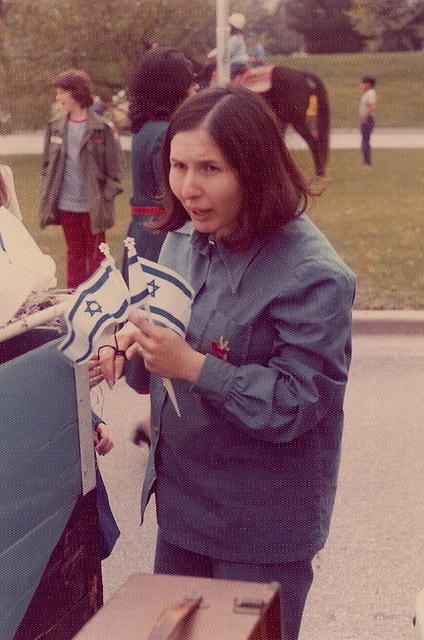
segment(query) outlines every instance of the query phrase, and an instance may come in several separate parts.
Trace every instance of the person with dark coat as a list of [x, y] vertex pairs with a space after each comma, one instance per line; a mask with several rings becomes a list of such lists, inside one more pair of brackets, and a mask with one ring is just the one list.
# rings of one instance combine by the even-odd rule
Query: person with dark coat
[[[153, 261], [157, 261], [164, 238], [163, 234], [154, 233], [145, 226], [163, 210], [163, 183], [161, 169], [161, 148], [170, 117], [177, 106], [192, 92], [198, 90], [191, 63], [180, 51], [174, 48], [157, 46], [147, 50], [143, 56], [131, 82], [130, 91], [130, 107], [129, 111], [132, 134], [132, 149], [131, 153], [132, 173], [131, 220], [127, 235], [134, 238], [137, 255]], [[147, 393], [149, 386], [149, 375], [140, 364], [139, 359], [126, 363], [126, 382], [139, 393]], [[122, 270], [124, 278], [128, 284], [128, 257], [125, 249]]]

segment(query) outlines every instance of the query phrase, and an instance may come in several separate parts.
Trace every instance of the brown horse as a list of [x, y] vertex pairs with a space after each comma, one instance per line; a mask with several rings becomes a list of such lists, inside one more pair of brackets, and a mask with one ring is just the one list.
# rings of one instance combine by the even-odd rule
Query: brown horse
[[[266, 99], [285, 127], [290, 124], [306, 142], [312, 154], [314, 161], [315, 171], [318, 176], [324, 176], [329, 154], [330, 111], [327, 91], [321, 79], [316, 75], [283, 66], [268, 66], [252, 69], [248, 69], [234, 78], [233, 82], [239, 83], [259, 93]], [[213, 83], [214, 63], [203, 66], [194, 62], [194, 68], [197, 73], [197, 80], [202, 88]]]

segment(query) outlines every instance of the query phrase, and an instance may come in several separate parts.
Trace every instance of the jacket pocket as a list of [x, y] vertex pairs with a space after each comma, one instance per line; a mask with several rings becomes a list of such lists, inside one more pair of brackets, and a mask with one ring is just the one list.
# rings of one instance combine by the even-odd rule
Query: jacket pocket
[[248, 325], [240, 324], [227, 316], [220, 311], [216, 310], [206, 317], [194, 310], [190, 323], [188, 335], [188, 340], [192, 347], [206, 354], [209, 353], [220, 359], [225, 360], [232, 364], [239, 366], [246, 363], [248, 357], [252, 331], [252, 327]]
[[102, 195], [105, 200], [110, 202], [114, 200], [117, 195], [123, 192], [123, 189], [118, 181], [108, 178], [107, 178], [104, 183], [102, 191]]

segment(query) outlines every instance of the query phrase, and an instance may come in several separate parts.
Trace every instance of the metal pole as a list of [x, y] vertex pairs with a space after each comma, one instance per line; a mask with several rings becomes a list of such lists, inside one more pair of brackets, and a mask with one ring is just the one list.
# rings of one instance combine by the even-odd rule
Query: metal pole
[[216, 62], [217, 64], [217, 85], [222, 86], [230, 82], [229, 39], [228, 22], [229, 12], [229, 0], [216, 0], [216, 30], [217, 52]]
[[31, 329], [41, 325], [60, 316], [68, 309], [70, 304], [69, 300], [66, 300], [36, 313], [26, 316], [19, 320], [4, 327], [0, 328], [0, 343], [8, 339], [23, 333]]
[[82, 494], [85, 495], [96, 486], [95, 461], [95, 457], [93, 454], [93, 436], [91, 414], [90, 388], [87, 363], [74, 366], [75, 383], [75, 387], [79, 433], [81, 468]]

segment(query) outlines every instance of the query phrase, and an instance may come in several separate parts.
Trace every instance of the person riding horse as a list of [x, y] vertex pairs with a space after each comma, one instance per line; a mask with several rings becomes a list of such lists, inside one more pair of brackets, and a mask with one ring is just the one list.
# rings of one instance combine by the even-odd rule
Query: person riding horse
[[[238, 75], [246, 70], [249, 64], [249, 57], [243, 31], [246, 24], [246, 19], [244, 15], [240, 13], [233, 13], [228, 17], [229, 31], [229, 47], [230, 69], [230, 76], [232, 80]], [[217, 52], [216, 48], [209, 52], [207, 57], [211, 59], [215, 58]]]
[[[246, 22], [245, 15], [233, 12], [228, 19], [230, 29], [229, 44], [231, 81], [244, 86], [262, 95], [277, 114], [285, 129], [290, 124], [306, 142], [313, 156], [316, 176], [324, 177], [329, 154], [330, 110], [327, 91], [321, 79], [314, 74], [278, 65], [265, 65], [253, 69], [249, 64], [249, 58], [243, 32]], [[199, 85], [205, 87], [216, 83], [215, 62], [210, 62], [204, 66], [193, 61]], [[217, 50], [213, 49], [207, 56], [211, 60], [216, 56]]]

